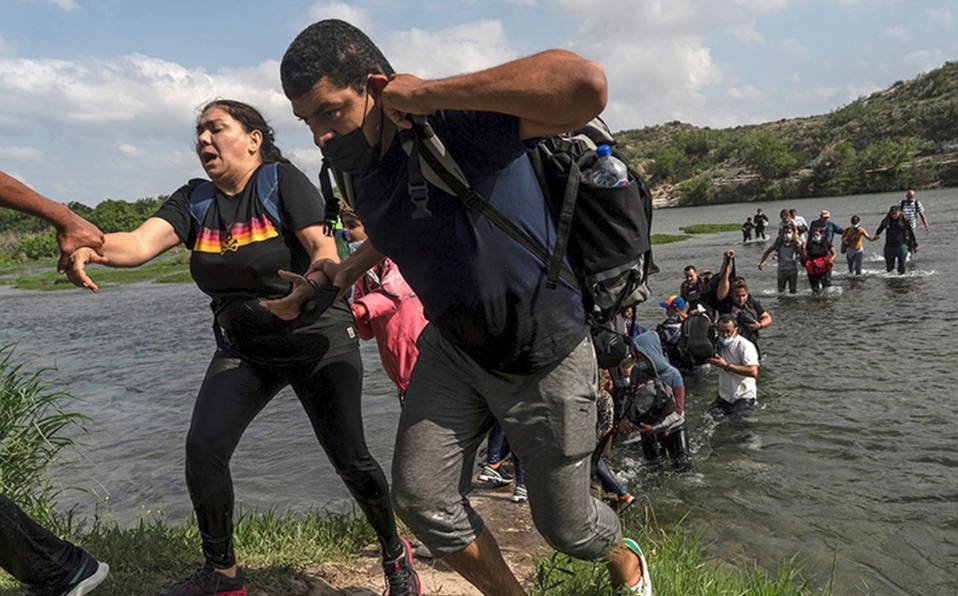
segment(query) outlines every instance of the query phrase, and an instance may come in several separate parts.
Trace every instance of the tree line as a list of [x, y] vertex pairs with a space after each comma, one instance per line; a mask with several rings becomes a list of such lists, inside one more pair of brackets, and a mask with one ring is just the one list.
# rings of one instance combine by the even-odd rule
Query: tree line
[[[28, 260], [46, 258], [58, 255], [58, 250], [54, 228], [44, 221], [10, 209], [0, 209], [0, 233], [6, 241], [0, 243], [0, 258], [9, 259]], [[76, 201], [66, 205], [77, 214], [93, 223], [106, 233], [132, 231], [154, 214], [169, 197], [165, 194], [155, 198], [142, 198], [132, 202], [121, 200], [105, 200], [93, 208]]]
[[615, 134], [620, 146], [648, 178], [651, 186], [687, 205], [867, 193], [940, 185], [958, 187], [958, 62], [949, 62], [940, 68], [909, 81], [899, 81], [886, 90], [879, 91], [825, 115], [724, 129], [699, 128], [679, 121]]

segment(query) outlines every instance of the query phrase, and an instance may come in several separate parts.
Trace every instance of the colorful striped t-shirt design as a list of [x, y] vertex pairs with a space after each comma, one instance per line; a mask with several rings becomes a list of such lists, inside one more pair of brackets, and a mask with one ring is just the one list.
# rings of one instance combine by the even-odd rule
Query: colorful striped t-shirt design
[[279, 236], [278, 232], [267, 216], [263, 214], [252, 219], [249, 223], [237, 222], [230, 225], [228, 230], [211, 229], [204, 226], [200, 228], [193, 250], [197, 252], [224, 254], [229, 251], [236, 252], [240, 247], [249, 245], [258, 242], [262, 242]]

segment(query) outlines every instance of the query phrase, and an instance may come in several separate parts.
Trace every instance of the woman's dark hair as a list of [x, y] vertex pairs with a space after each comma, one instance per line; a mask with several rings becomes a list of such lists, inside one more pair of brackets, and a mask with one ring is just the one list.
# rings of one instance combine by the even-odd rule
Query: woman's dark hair
[[206, 112], [213, 108], [219, 108], [226, 112], [243, 127], [248, 134], [256, 130], [261, 132], [263, 140], [259, 150], [260, 156], [264, 164], [273, 162], [290, 163], [282, 154], [280, 149], [275, 145], [274, 132], [260, 112], [255, 108], [248, 104], [234, 100], [226, 99], [218, 99], [209, 102], [201, 108], [197, 122], [197, 128], [199, 121]]
[[361, 95], [365, 90], [366, 81], [369, 74], [393, 75], [394, 70], [378, 48], [361, 30], [341, 20], [329, 19], [312, 24], [300, 33], [288, 47], [281, 64], [281, 79], [285, 95], [290, 99], [297, 99], [311, 90], [316, 83], [325, 77], [333, 85], [340, 88], [351, 88]]

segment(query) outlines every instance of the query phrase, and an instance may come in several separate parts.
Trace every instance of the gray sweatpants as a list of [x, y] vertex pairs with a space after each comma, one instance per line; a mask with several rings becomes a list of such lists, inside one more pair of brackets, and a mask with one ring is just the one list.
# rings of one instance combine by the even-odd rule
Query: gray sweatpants
[[595, 446], [595, 390], [597, 370], [591, 339], [587, 337], [557, 365], [530, 375], [515, 375], [486, 370], [442, 337], [432, 325], [428, 325], [418, 339], [419, 357], [410, 381], [400, 419], [393, 461], [393, 497], [396, 513], [437, 557], [458, 553], [474, 541], [483, 528], [483, 521], [466, 498], [472, 487], [472, 472], [477, 448], [496, 419], [505, 429], [511, 448], [522, 459], [532, 516], [539, 533], [557, 550], [581, 559], [602, 560], [621, 538], [621, 525], [613, 510], [590, 496], [590, 456]]

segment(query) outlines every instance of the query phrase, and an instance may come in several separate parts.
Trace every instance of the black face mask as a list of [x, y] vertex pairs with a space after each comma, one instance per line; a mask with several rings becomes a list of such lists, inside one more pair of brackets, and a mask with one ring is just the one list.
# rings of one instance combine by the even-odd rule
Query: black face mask
[[[381, 144], [382, 126], [380, 125], [380, 139], [375, 146], [370, 146], [363, 132], [366, 117], [365, 114], [361, 125], [355, 130], [345, 135], [338, 136], [327, 142], [321, 151], [324, 157], [332, 166], [341, 171], [352, 174], [362, 174], [367, 172], [378, 164], [381, 153]], [[366, 97], [368, 102], [368, 92]]]
[[352, 174], [362, 174], [367, 172], [379, 162], [381, 150], [381, 141], [374, 146], [369, 145], [363, 132], [363, 127], [361, 126], [355, 130], [345, 135], [337, 137], [327, 142], [322, 149], [322, 153], [332, 166], [344, 172]]

